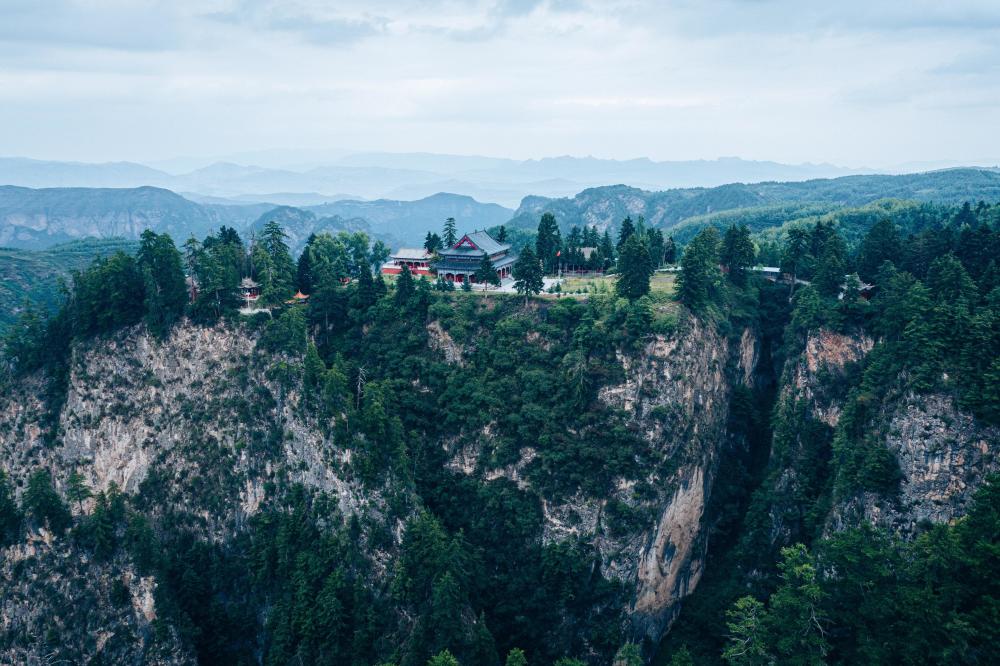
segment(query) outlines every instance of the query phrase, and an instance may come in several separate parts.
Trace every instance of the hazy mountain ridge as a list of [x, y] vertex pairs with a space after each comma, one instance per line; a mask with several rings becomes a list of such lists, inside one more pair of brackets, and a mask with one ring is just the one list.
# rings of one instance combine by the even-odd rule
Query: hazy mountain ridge
[[99, 188], [56, 188], [34, 189], [0, 185], [0, 245], [24, 248], [40, 248], [83, 238], [137, 238], [145, 228], [168, 233], [176, 240], [182, 241], [191, 235], [204, 236], [208, 231], [221, 225], [244, 227], [270, 206], [258, 204], [239, 206], [202, 205], [190, 201], [171, 191], [153, 187], [125, 189]]
[[662, 191], [649, 191], [623, 185], [615, 185], [588, 189], [571, 198], [525, 197], [511, 221], [512, 226], [532, 228], [543, 213], [552, 211], [561, 226], [594, 225], [601, 229], [613, 227], [627, 215], [636, 218], [641, 215], [649, 224], [670, 229], [686, 219], [724, 211], [782, 204], [820, 204], [828, 206], [860, 206], [882, 199], [899, 199], [950, 204], [983, 199], [989, 201], [1000, 199], [1000, 174], [994, 170], [969, 168], [901, 175], [865, 175], [797, 182], [734, 183], [711, 188], [687, 188]]
[[[867, 171], [822, 164], [785, 165], [776, 162], [723, 158], [714, 160], [654, 161], [646, 158], [619, 160], [567, 156], [524, 160], [501, 158], [421, 153], [360, 153], [322, 161], [293, 165], [272, 159], [260, 165], [221, 161], [210, 162], [183, 173], [173, 173], [131, 162], [95, 164], [34, 160], [22, 158], [0, 158], [0, 183], [37, 188], [75, 186], [102, 187], [136, 187], [148, 185], [206, 196], [230, 198], [252, 196], [258, 202], [265, 193], [308, 194], [320, 196], [339, 196], [346, 191], [362, 198], [419, 199], [443, 190], [515, 207], [524, 195], [568, 196], [586, 188], [617, 182], [652, 190], [696, 186], [715, 186], [737, 181], [796, 180], [819, 177], [832, 177]], [[288, 199], [276, 203], [302, 203]]]
[[319, 215], [332, 215], [347, 218], [362, 218], [368, 222], [373, 232], [392, 236], [407, 244], [421, 244], [427, 231], [437, 231], [447, 217], [454, 217], [462, 230], [482, 229], [505, 223], [510, 219], [514, 211], [496, 204], [479, 202], [468, 196], [441, 192], [415, 201], [378, 200], [374, 201], [340, 201], [308, 207], [309, 210]]

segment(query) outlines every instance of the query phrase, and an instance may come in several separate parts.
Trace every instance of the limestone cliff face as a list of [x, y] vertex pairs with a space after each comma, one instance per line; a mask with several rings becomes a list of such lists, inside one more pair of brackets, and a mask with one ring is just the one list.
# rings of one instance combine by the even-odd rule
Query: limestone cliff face
[[[681, 600], [693, 591], [701, 576], [707, 545], [705, 512], [719, 460], [728, 445], [726, 429], [730, 394], [734, 383], [751, 382], [759, 354], [757, 337], [748, 329], [734, 344], [698, 319], [688, 318], [679, 331], [670, 336], [656, 335], [634, 352], [617, 354], [623, 370], [623, 381], [601, 388], [597, 397], [606, 405], [623, 411], [655, 453], [642, 478], [616, 477], [614, 491], [607, 497], [592, 497], [579, 493], [557, 501], [541, 499], [546, 542], [578, 538], [594, 545], [601, 559], [601, 572], [606, 578], [619, 581], [630, 591], [629, 611], [634, 637], [658, 640], [679, 612]], [[537, 453], [528, 447], [515, 464], [479, 472], [486, 481], [503, 475], [524, 488], [530, 488], [524, 472]], [[624, 529], [606, 514], [610, 502], [623, 504], [646, 518], [639, 528]], [[476, 474], [480, 448], [466, 446], [454, 452], [449, 466], [467, 474]], [[653, 489], [653, 495], [638, 497], [634, 491], [639, 482]], [[455, 349], [445, 352], [458, 359]]]
[[[990, 473], [1000, 471], [997, 449], [1000, 444], [1000, 428], [986, 426], [958, 408], [951, 396], [940, 394], [919, 395], [904, 393], [875, 396], [882, 406], [873, 428], [874, 439], [894, 454], [902, 476], [898, 496], [885, 497], [869, 492], [835, 501], [826, 520], [826, 530], [844, 529], [863, 521], [909, 535], [921, 521], [949, 522], [963, 514], [975, 490]], [[780, 400], [787, 406], [797, 402], [803, 405], [808, 415], [829, 427], [830, 437], [838, 425], [842, 408], [850, 382], [847, 377], [850, 367], [863, 360], [875, 341], [864, 335], [848, 336], [821, 329], [809, 337], [801, 354], [786, 367]], [[772, 513], [775, 541], [788, 532], [781, 523], [781, 497], [795, 497], [804, 472], [794, 453], [776, 450], [774, 455], [785, 455], [784, 461], [772, 460], [776, 467], [771, 489], [776, 505]]]
[[910, 394], [891, 404], [884, 415], [885, 429], [884, 444], [896, 457], [902, 477], [898, 497], [885, 498], [872, 493], [865, 493], [836, 506], [830, 518], [830, 527], [836, 529], [862, 520], [902, 533], [912, 533], [919, 523], [925, 521], [936, 523], [951, 522], [965, 513], [975, 491], [989, 474], [1000, 472], [1000, 428], [983, 426], [970, 415], [959, 410], [951, 396], [939, 394], [915, 395]]
[[[151, 337], [141, 327], [75, 349], [67, 395], [54, 445], [45, 445], [42, 436], [42, 380], [28, 379], [0, 398], [0, 463], [21, 495], [28, 475], [41, 467], [50, 470], [58, 492], [65, 493], [68, 476], [77, 469], [95, 493], [115, 485], [136, 502], [155, 522], [166, 507], [190, 529], [213, 541], [221, 541], [240, 530], [248, 517], [259, 511], [269, 482], [281, 478], [324, 491], [336, 500], [344, 517], [360, 513], [376, 519], [385, 513], [380, 492], [362, 488], [345, 473], [343, 464], [351, 450], [334, 447], [323, 426], [299, 409], [298, 383], [284, 380], [273, 358], [263, 359], [256, 350], [256, 334], [243, 328], [178, 326], [166, 342]], [[68, 640], [92, 626], [114, 635], [91, 641], [81, 638], [75, 654], [81, 660], [112, 655], [108, 663], [185, 663], [194, 659], [174, 643], [158, 639], [155, 659], [149, 651], [150, 623], [157, 614], [152, 595], [156, 580], [140, 579], [127, 559], [104, 565], [88, 562], [86, 552], [74, 549], [68, 536], [54, 538], [44, 533], [28, 533], [29, 545], [0, 550], [0, 626], [13, 644], [0, 647], [0, 663], [41, 663], [46, 647], [38, 632], [70, 627], [58, 641]], [[108, 600], [108, 592], [114, 584], [122, 597], [122, 584], [141, 610], [130, 611]], [[387, 555], [369, 551], [377, 568]], [[93, 510], [93, 499], [82, 505], [84, 514]]]
[[[648, 343], [639, 355], [622, 357], [626, 381], [602, 390], [601, 399], [610, 405], [622, 408], [635, 419], [644, 435], [665, 460], [674, 461], [672, 475], [647, 479], [657, 490], [656, 500], [645, 505], [656, 521], [627, 540], [615, 539], [602, 524], [597, 537], [605, 563], [605, 573], [624, 581], [635, 590], [631, 610], [635, 633], [657, 640], [680, 611], [680, 601], [694, 589], [701, 576], [707, 541], [703, 518], [720, 456], [725, 452], [729, 396], [733, 382], [751, 378], [757, 357], [755, 337], [748, 330], [732, 349], [729, 341], [695, 318], [683, 330], [670, 338], [659, 336]], [[616, 499], [626, 503], [636, 503], [627, 492], [627, 480], [622, 481]]]

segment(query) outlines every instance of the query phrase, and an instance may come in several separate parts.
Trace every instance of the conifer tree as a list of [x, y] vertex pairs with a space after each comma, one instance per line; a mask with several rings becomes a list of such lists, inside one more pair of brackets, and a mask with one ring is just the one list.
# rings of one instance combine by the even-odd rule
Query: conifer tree
[[676, 243], [672, 235], [666, 239], [664, 250], [664, 262], [671, 265], [676, 263], [677, 259], [677, 248]]
[[538, 227], [538, 233], [536, 239], [536, 252], [538, 259], [542, 262], [543, 272], [548, 273], [554, 272], [558, 259], [557, 255], [561, 246], [561, 239], [555, 216], [551, 213], [547, 212], [542, 215]]
[[87, 485], [83, 476], [78, 470], [74, 470], [67, 479], [67, 499], [78, 504], [78, 509], [82, 514], [83, 508], [82, 503], [92, 495], [90, 488]]
[[720, 280], [718, 261], [719, 235], [714, 226], [708, 226], [697, 234], [685, 249], [681, 262], [681, 270], [678, 275], [676, 293], [678, 300], [695, 310], [705, 307], [716, 298]]
[[483, 284], [483, 289], [485, 292], [489, 285], [499, 286], [501, 281], [493, 264], [488, 254], [485, 252], [475, 275], [476, 280]]
[[20, 532], [23, 517], [15, 501], [13, 490], [4, 471], [0, 469], [0, 548], [15, 542]]
[[505, 666], [527, 666], [527, 659], [524, 651], [520, 648], [514, 647], [509, 651], [505, 662]]
[[143, 275], [145, 319], [148, 326], [153, 333], [161, 337], [165, 336], [173, 324], [182, 317], [188, 300], [182, 257], [168, 234], [157, 234], [147, 229], [141, 236], [140, 247], [137, 254], [137, 265]]
[[654, 271], [653, 264], [646, 246], [637, 234], [630, 235], [621, 249], [618, 265], [619, 277], [615, 284], [616, 293], [621, 296], [633, 301], [649, 293], [650, 285], [650, 279]]
[[455, 218], [449, 217], [445, 220], [442, 239], [445, 248], [452, 248], [458, 239], [457, 236], [457, 227]]
[[625, 244], [629, 238], [635, 234], [636, 228], [630, 216], [627, 216], [622, 222], [619, 231], [616, 247], [616, 252], [621, 253]]
[[413, 295], [415, 289], [412, 275], [408, 267], [404, 264], [400, 273], [396, 280], [396, 285], [395, 301], [398, 306], [402, 306], [409, 302]]
[[501, 243], [507, 243], [507, 230], [505, 225], [500, 225], [497, 231], [497, 235], [496, 240]]
[[747, 271], [753, 264], [755, 252], [749, 229], [744, 223], [738, 226], [732, 224], [725, 232], [720, 253], [720, 263], [728, 268], [728, 279], [734, 284], [741, 286], [746, 285]]
[[524, 247], [513, 268], [514, 285], [517, 292], [525, 296], [526, 305], [529, 294], [539, 294], [544, 287], [543, 273], [539, 262], [535, 254], [530, 247]]
[[53, 486], [51, 476], [48, 471], [43, 469], [35, 472], [29, 477], [28, 484], [23, 497], [23, 507], [27, 515], [40, 525], [45, 525], [54, 532], [63, 532], [72, 522], [71, 515]]

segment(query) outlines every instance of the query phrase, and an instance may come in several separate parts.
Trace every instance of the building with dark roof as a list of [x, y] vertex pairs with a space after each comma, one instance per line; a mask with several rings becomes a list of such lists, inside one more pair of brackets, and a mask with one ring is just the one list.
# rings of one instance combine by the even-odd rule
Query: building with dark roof
[[471, 282], [476, 282], [474, 275], [479, 268], [484, 255], [488, 255], [501, 280], [511, 276], [513, 265], [518, 257], [511, 252], [511, 246], [496, 240], [483, 230], [463, 235], [451, 248], [442, 249], [439, 253], [440, 258], [434, 266], [438, 277], [455, 282], [461, 282], [467, 279]]
[[390, 260], [383, 264], [381, 270], [383, 274], [392, 275], [397, 275], [401, 272], [404, 265], [415, 275], [422, 275], [429, 276], [433, 275], [430, 264], [433, 255], [423, 248], [401, 248], [390, 256]]

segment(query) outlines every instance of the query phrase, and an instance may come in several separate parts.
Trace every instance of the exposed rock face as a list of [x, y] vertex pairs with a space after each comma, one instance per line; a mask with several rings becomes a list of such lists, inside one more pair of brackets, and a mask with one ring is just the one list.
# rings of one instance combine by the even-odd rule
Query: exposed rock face
[[1000, 428], [982, 426], [971, 415], [959, 411], [950, 396], [933, 394], [919, 396], [909, 395], [896, 403], [887, 418], [888, 422], [885, 444], [896, 456], [902, 475], [899, 497], [887, 499], [868, 492], [836, 508], [830, 523], [835, 529], [863, 520], [896, 531], [911, 533], [922, 520], [936, 523], [949, 522], [964, 514], [975, 491], [989, 474], [1000, 471], [1000, 459], [996, 456], [1000, 445]]
[[[727, 444], [726, 427], [730, 392], [734, 382], [752, 378], [758, 356], [758, 343], [752, 331], [745, 331], [736, 346], [696, 319], [689, 319], [684, 330], [670, 337], [655, 336], [637, 353], [617, 355], [625, 373], [622, 382], [600, 388], [599, 399], [608, 406], [622, 410], [642, 434], [657, 458], [642, 479], [618, 477], [611, 497], [596, 498], [580, 493], [555, 501], [542, 499], [545, 542], [581, 538], [593, 544], [600, 554], [602, 575], [621, 582], [632, 591], [630, 612], [634, 635], [658, 640], [679, 612], [681, 600], [693, 590], [701, 576], [707, 543], [704, 527], [704, 513], [719, 459]], [[476, 471], [481, 449], [468, 445], [452, 453], [450, 468], [469, 474], [479, 473], [485, 481], [502, 476], [528, 488], [522, 469], [535, 457], [535, 450], [523, 449], [518, 463], [501, 468]], [[604, 516], [609, 501], [621, 502], [648, 517], [639, 529], [624, 532]], [[640, 498], [632, 491], [641, 480], [653, 488], [654, 496]]]
[[804, 351], [790, 369], [782, 397], [807, 401], [814, 417], [833, 428], [838, 424], [841, 408], [840, 397], [835, 391], [831, 391], [830, 380], [842, 375], [848, 365], [861, 361], [874, 345], [874, 340], [867, 336], [848, 336], [823, 329], [808, 337]]
[[[835, 502], [826, 521], [826, 530], [846, 529], [863, 521], [909, 535], [921, 521], [948, 522], [962, 515], [976, 489], [989, 474], [1000, 470], [996, 452], [1000, 442], [1000, 428], [985, 426], [957, 408], [952, 397], [941, 394], [921, 395], [908, 394], [876, 396], [885, 403], [874, 427], [877, 441], [895, 455], [902, 477], [898, 497], [885, 497], [869, 492]], [[845, 373], [851, 364], [861, 362], [875, 344], [868, 336], [851, 336], [820, 330], [810, 336], [801, 355], [788, 366], [781, 398], [787, 404], [797, 401], [804, 405], [809, 415], [833, 429], [838, 425], [848, 386], [844, 384]], [[794, 452], [782, 451], [786, 457], [773, 482], [771, 493], [776, 499], [772, 515], [775, 542], [788, 532], [782, 524], [780, 497], [795, 497], [802, 473]]]
[[153, 596], [155, 580], [138, 576], [128, 561], [118, 560], [105, 564], [93, 563], [66, 538], [55, 538], [43, 531], [29, 535], [29, 540], [0, 552], [0, 635], [18, 640], [5, 641], [0, 648], [0, 662], [7, 664], [104, 663], [166, 666], [195, 663], [194, 656], [184, 649], [173, 630], [156, 632], [151, 623], [157, 618]]
[[[241, 328], [180, 326], [162, 343], [139, 328], [76, 349], [55, 445], [44, 444], [40, 420], [46, 407], [38, 397], [44, 394], [42, 380], [29, 380], [0, 398], [0, 462], [21, 496], [27, 477], [39, 467], [51, 471], [57, 490], [65, 494], [68, 475], [77, 469], [95, 493], [115, 485], [141, 505], [154, 522], [167, 506], [207, 539], [221, 542], [243, 527], [247, 518], [260, 510], [267, 483], [279, 476], [325, 492], [336, 499], [343, 516], [384, 514], [380, 492], [362, 488], [344, 473], [342, 464], [351, 451], [334, 447], [321, 424], [304, 415], [295, 383], [285, 384], [255, 352], [256, 336]], [[87, 561], [87, 552], [73, 548], [69, 535], [30, 543], [30, 555], [13, 547], [0, 551], [0, 626], [13, 647], [0, 646], [0, 663], [37, 663], [47, 644], [39, 639], [47, 631], [70, 627], [56, 642], [73, 648], [73, 664], [104, 654], [114, 655], [107, 663], [192, 663], [175, 641], [152, 651], [149, 624], [158, 615], [154, 600], [155, 578], [139, 578], [126, 556], [104, 566]], [[114, 577], [120, 575], [132, 599], [131, 609], [119, 609], [107, 599]], [[94, 641], [72, 638], [89, 634], [91, 629], [108, 634]], [[84, 513], [93, 510], [92, 500], [83, 504]], [[385, 555], [372, 553], [373, 561]]]

